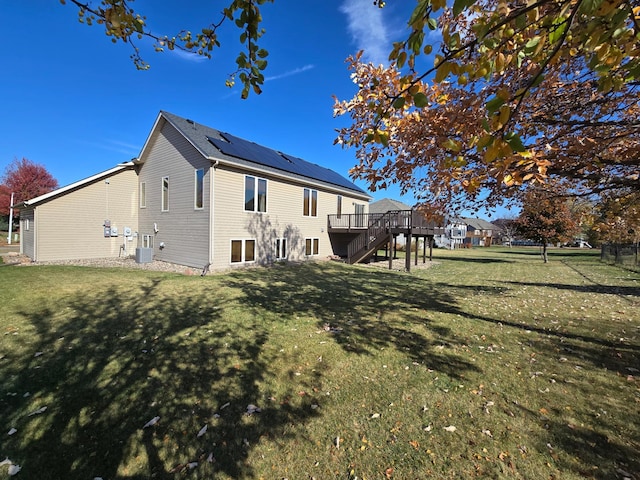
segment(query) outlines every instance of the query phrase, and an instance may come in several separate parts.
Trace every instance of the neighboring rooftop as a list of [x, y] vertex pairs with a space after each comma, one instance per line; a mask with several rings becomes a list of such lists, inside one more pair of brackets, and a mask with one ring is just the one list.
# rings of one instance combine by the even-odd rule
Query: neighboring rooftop
[[463, 217], [462, 221], [469, 226], [470, 226], [476, 230], [494, 230], [498, 228], [491, 223], [485, 220], [477, 218]]
[[385, 213], [390, 211], [403, 210], [411, 210], [412, 207], [399, 201], [387, 198], [375, 202], [369, 203], [369, 213]]

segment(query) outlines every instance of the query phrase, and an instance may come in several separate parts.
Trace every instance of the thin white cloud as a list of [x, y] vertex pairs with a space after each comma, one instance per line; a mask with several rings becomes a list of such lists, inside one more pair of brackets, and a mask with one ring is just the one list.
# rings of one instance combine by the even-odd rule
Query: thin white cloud
[[176, 48], [172, 51], [167, 49], [164, 51], [175, 55], [181, 59], [195, 63], [199, 63], [207, 61], [208, 59], [207, 57]]
[[388, 29], [384, 22], [383, 9], [378, 8], [373, 6], [371, 0], [344, 0], [339, 10], [346, 15], [348, 24], [348, 30], [358, 50], [364, 50], [364, 56], [366, 60], [376, 65], [387, 63], [390, 45]]
[[138, 155], [141, 149], [141, 145], [134, 145], [123, 142], [116, 140], [106, 140], [100, 143], [81, 140], [77, 142], [93, 148], [113, 152], [124, 155], [132, 157]]
[[315, 68], [315, 65], [309, 64], [302, 67], [296, 68], [281, 74], [268, 77], [265, 77], [265, 82], [269, 81], [278, 80], [291, 76], [296, 75]]

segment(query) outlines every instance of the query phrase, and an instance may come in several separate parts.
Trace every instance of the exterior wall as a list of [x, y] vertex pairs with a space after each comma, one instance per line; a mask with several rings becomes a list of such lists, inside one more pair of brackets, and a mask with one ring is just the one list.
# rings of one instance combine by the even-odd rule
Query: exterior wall
[[[133, 207], [137, 204], [136, 174], [134, 170], [124, 170], [46, 201], [34, 207], [35, 213], [32, 225], [34, 240], [33, 260], [42, 261], [114, 257], [132, 254], [135, 242], [126, 240], [123, 235], [124, 227], [130, 227], [133, 233], [138, 226], [137, 209]], [[119, 236], [104, 238], [104, 220], [110, 220], [112, 227], [117, 227]], [[27, 235], [24, 248], [27, 255], [30, 240]], [[121, 248], [126, 244], [126, 252]]]
[[35, 259], [36, 255], [35, 248], [35, 212], [34, 208], [25, 208], [20, 210], [20, 253], [26, 255], [32, 259]]
[[[210, 200], [209, 189], [211, 174], [210, 161], [205, 158], [181, 135], [166, 122], [160, 133], [151, 144], [146, 163], [141, 166], [138, 182], [145, 182], [146, 190], [146, 207], [142, 209], [136, 201], [135, 207], [139, 212], [139, 246], [141, 246], [142, 235], [153, 235], [154, 259], [199, 268], [203, 268], [209, 261], [209, 233]], [[195, 169], [204, 168], [203, 209], [195, 209]], [[169, 176], [169, 211], [162, 211], [162, 179]], [[138, 191], [139, 185], [134, 189]]]
[[[286, 260], [295, 261], [325, 259], [334, 253], [327, 232], [327, 214], [336, 214], [338, 194], [315, 186], [291, 182], [274, 177], [219, 166], [214, 173], [214, 207], [215, 217], [213, 229], [213, 250], [212, 269], [222, 269], [244, 265], [248, 263], [231, 263], [231, 240], [256, 240], [256, 260], [252, 264], [266, 264], [276, 261], [276, 239], [285, 238], [287, 243]], [[267, 209], [265, 213], [244, 211], [244, 188], [246, 175], [267, 179]], [[318, 191], [317, 217], [303, 216], [304, 187]], [[342, 195], [342, 214], [355, 213], [355, 202], [366, 206], [367, 202], [353, 197]], [[318, 255], [305, 256], [305, 243], [307, 238], [318, 239]]]

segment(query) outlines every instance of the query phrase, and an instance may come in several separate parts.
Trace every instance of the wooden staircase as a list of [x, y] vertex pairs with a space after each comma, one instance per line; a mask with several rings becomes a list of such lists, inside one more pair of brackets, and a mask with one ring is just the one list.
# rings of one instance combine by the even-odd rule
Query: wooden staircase
[[391, 222], [392, 214], [395, 215], [395, 212], [388, 212], [370, 220], [366, 231], [364, 231], [349, 243], [348, 248], [348, 252], [347, 263], [353, 264], [367, 260], [375, 254], [385, 243], [389, 241], [389, 231]]

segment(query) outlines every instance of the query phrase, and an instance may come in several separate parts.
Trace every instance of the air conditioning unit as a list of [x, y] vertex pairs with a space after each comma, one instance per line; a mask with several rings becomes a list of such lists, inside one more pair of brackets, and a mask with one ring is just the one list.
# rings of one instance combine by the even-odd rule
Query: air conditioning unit
[[138, 247], [136, 250], [135, 259], [136, 263], [149, 263], [153, 261], [153, 249], [151, 248]]

